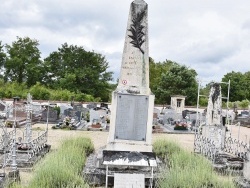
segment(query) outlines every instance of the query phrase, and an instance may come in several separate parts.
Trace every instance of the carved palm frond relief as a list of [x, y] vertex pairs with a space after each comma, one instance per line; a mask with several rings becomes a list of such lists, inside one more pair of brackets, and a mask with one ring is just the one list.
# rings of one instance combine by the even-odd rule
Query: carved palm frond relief
[[143, 31], [145, 27], [142, 24], [143, 19], [145, 15], [145, 10], [142, 10], [142, 11], [138, 13], [134, 16], [133, 15], [132, 23], [130, 27], [131, 28], [127, 30], [131, 32], [131, 35], [127, 35], [133, 40], [130, 42], [134, 47], [138, 48], [144, 55], [144, 51], [141, 47], [142, 45], [145, 41], [145, 39], [143, 39], [145, 35], [144, 31]]

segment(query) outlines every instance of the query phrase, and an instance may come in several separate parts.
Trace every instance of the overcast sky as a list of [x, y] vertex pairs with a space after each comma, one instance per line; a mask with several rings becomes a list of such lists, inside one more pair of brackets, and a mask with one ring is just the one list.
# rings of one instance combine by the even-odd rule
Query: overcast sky
[[[168, 59], [187, 66], [196, 70], [199, 78], [205, 81], [220, 81], [225, 74], [232, 71], [239, 71], [243, 73], [250, 70], [250, 1], [246, 0], [177, 0], [173, 1], [167, 0], [147, 0], [149, 11], [149, 55], [157, 62]], [[105, 55], [110, 66], [109, 70], [113, 71], [115, 79], [119, 75], [124, 41], [130, 4], [133, 0], [23, 0], [0, 0], [0, 41], [10, 44], [16, 40], [16, 36], [23, 37], [27, 36], [33, 39], [37, 39], [40, 44], [39, 48], [42, 53], [43, 58], [48, 56], [51, 52], [55, 51], [64, 43], [82, 46], [87, 50], [94, 51]]]

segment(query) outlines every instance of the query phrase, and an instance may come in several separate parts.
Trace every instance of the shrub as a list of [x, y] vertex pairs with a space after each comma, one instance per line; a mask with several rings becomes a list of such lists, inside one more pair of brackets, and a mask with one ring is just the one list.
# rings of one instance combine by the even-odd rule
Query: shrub
[[250, 103], [249, 100], [245, 99], [247, 100], [242, 100], [240, 103], [240, 107], [244, 109], [248, 109]]
[[81, 188], [89, 187], [84, 181], [81, 175], [82, 170], [85, 163], [86, 157], [89, 154], [93, 152], [94, 148], [93, 144], [89, 138], [82, 138], [78, 138], [70, 139], [65, 140], [57, 151], [52, 152], [47, 155], [44, 160], [37, 164], [34, 176], [31, 181], [28, 187], [32, 188], [53, 187], [66, 187], [70, 188], [77, 187]]
[[42, 85], [38, 82], [38, 83], [30, 88], [30, 94], [32, 95], [33, 99], [48, 100], [50, 99], [50, 92], [46, 87]]
[[184, 188], [188, 188], [192, 187], [197, 188], [208, 187], [223, 188], [227, 188], [234, 187], [233, 181], [229, 181], [219, 179], [217, 175], [213, 170], [210, 162], [205, 158], [199, 155], [192, 154], [185, 150], [180, 148], [177, 143], [164, 140], [157, 140], [153, 145], [153, 149], [157, 156], [158, 156], [164, 160], [166, 167], [162, 172], [160, 177], [157, 183], [157, 187], [166, 188], [177, 188], [179, 187]]

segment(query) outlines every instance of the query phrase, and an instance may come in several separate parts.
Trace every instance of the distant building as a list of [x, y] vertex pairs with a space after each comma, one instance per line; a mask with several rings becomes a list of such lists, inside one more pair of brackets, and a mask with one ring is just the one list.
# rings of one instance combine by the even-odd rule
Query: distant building
[[184, 111], [185, 105], [185, 100], [186, 96], [178, 95], [175, 95], [171, 96], [171, 108], [173, 109], [178, 113], [182, 113], [183, 109]]

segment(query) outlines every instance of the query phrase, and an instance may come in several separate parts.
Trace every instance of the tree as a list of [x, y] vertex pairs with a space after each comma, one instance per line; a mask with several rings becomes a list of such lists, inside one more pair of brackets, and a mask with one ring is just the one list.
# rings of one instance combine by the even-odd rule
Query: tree
[[12, 45], [6, 45], [7, 53], [8, 54], [6, 62], [4, 63], [5, 75], [4, 74], [5, 81], [18, 81], [16, 82], [21, 83], [25, 82], [27, 85], [29, 87], [33, 85], [38, 81], [40, 81], [42, 75], [44, 74], [43, 63], [40, 59], [40, 52], [38, 48], [39, 44], [37, 40], [33, 39], [33, 40], [28, 37], [23, 38], [17, 37], [17, 40], [12, 43]]
[[163, 62], [161, 62], [155, 63], [153, 59], [150, 56], [149, 61], [149, 73], [150, 83], [150, 87], [153, 93], [156, 93], [157, 91], [158, 85], [161, 79], [162, 74], [167, 72], [174, 63], [173, 61], [167, 60]]
[[56, 51], [51, 53], [44, 61], [47, 72], [43, 79], [43, 83], [49, 86], [49, 87], [66, 89], [70, 91], [83, 93], [92, 95], [95, 97], [100, 97], [104, 101], [108, 101], [110, 96], [111, 88], [108, 82], [112, 80], [112, 72], [107, 71], [108, 67], [108, 63], [105, 58], [105, 57], [98, 53], [85, 51], [83, 47], [79, 47], [74, 45], [69, 45], [65, 43]]
[[249, 93], [250, 89], [250, 71], [247, 72], [243, 75], [245, 76], [244, 81], [244, 87], [243, 85], [245, 92], [245, 99], [246, 99], [250, 100], [250, 91]]
[[[230, 93], [229, 100], [233, 102], [234, 101], [240, 101], [248, 98], [249, 97], [250, 73], [242, 74], [241, 72], [237, 72], [231, 71], [233, 72], [228, 73], [222, 78], [222, 82], [228, 82], [230, 79]], [[228, 90], [228, 85], [224, 84], [221, 85], [222, 89], [222, 94], [223, 96], [227, 96]]]
[[180, 65], [176, 63], [172, 63], [168, 72], [162, 73], [160, 83], [159, 81], [158, 87], [156, 91], [156, 102], [164, 104], [165, 103], [170, 103], [171, 94], [172, 95], [182, 95], [186, 96], [186, 104], [191, 105], [192, 105], [196, 104], [197, 98], [197, 89], [198, 85], [196, 79], [197, 74], [195, 70], [189, 68], [183, 65]]

